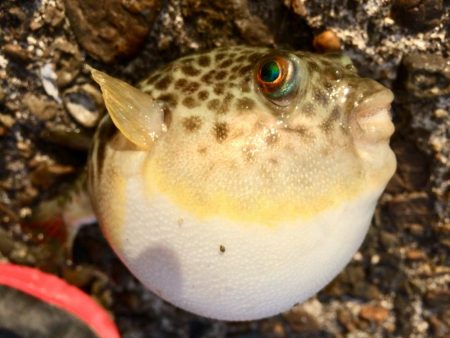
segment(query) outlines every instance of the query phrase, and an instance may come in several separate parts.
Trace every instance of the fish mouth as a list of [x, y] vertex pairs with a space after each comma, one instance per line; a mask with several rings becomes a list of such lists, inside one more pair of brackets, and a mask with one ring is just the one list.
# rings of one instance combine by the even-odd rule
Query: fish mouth
[[394, 126], [392, 122], [391, 109], [391, 104], [394, 98], [392, 91], [386, 88], [384, 88], [365, 98], [354, 108], [352, 128], [356, 139], [365, 142], [371, 142], [376, 143], [389, 140], [390, 136], [394, 133]]

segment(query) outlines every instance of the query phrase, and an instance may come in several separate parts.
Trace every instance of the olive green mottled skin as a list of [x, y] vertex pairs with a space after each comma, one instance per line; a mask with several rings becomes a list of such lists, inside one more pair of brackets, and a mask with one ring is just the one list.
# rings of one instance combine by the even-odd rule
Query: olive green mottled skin
[[[140, 89], [149, 95], [163, 107], [167, 133], [155, 143], [153, 150], [156, 163], [170, 182], [185, 180], [188, 186], [184, 192], [171, 192], [177, 195], [192, 194], [194, 200], [208, 200], [214, 205], [218, 197], [204, 196], [203, 191], [225, 192], [234, 191], [236, 204], [256, 215], [262, 207], [257, 200], [262, 196], [271, 196], [275, 199], [293, 201], [290, 207], [286, 205], [288, 215], [305, 208], [301, 213], [311, 215], [318, 211], [331, 207], [371, 186], [367, 180], [378, 186], [380, 180], [384, 182], [385, 174], [380, 178], [367, 170], [365, 161], [361, 160], [356, 140], [359, 132], [351, 122], [356, 107], [375, 93], [387, 90], [375, 81], [359, 77], [350, 60], [339, 55], [318, 55], [305, 52], [274, 51], [270, 49], [238, 46], [220, 49], [181, 58], [161, 68], [139, 84]], [[270, 55], [285, 55], [290, 53], [298, 57], [300, 65], [298, 92], [294, 93], [288, 105], [280, 106], [265, 97], [258, 85], [255, 76], [260, 61]], [[104, 140], [94, 147], [98, 164], [96, 174], [100, 175], [105, 154], [103, 146], [114, 134], [110, 123], [105, 121], [97, 134]], [[261, 217], [267, 220], [273, 216], [262, 213]], [[273, 202], [266, 200], [264, 209]], [[221, 202], [223, 205], [231, 206], [230, 202]], [[198, 187], [198, 182], [202, 182], [202, 188]]]

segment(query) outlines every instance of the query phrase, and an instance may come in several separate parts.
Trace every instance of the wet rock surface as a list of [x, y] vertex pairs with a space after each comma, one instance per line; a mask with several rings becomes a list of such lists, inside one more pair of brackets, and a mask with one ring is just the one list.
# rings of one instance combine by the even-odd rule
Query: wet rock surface
[[[450, 306], [448, 286], [450, 282], [450, 189], [449, 182], [450, 78], [449, 5], [444, 1], [392, 1], [246, 0], [207, 1], [203, 0], [82, 1], [68, 0], [0, 1], [0, 259], [36, 267], [58, 274], [92, 295], [113, 314], [124, 338], [168, 337], [448, 337], [450, 324]], [[85, 64], [90, 65], [133, 83], [156, 68], [182, 55], [215, 47], [241, 43], [320, 51], [340, 48], [356, 62], [361, 74], [377, 79], [393, 89], [396, 96], [392, 111], [397, 131], [391, 143], [398, 160], [398, 170], [381, 199], [368, 235], [363, 245], [346, 269], [317, 296], [279, 316], [260, 321], [244, 323], [227, 323], [209, 320], [186, 313], [160, 300], [133, 278], [113, 253], [95, 224], [82, 229], [75, 240], [72, 254], [68, 255], [61, 241], [61, 229], [19, 226], [20, 221], [30, 215], [32, 205], [66, 190], [83, 169], [93, 128], [104, 111]]]
[[65, 0], [65, 5], [66, 15], [70, 22], [72, 31], [73, 31], [79, 43], [89, 54], [89, 55], [106, 63], [111, 63], [121, 58], [128, 58], [137, 53], [142, 46], [152, 26], [152, 24], [159, 11], [161, 0], [142, 0], [132, 1], [110, 0], [103, 1], [91, 0], [84, 1], [72, 0]]

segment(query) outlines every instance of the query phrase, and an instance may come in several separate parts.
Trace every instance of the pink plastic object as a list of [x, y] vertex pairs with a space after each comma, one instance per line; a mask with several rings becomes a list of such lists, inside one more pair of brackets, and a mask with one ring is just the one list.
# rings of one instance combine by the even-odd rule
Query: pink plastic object
[[4, 285], [21, 291], [42, 300], [66, 311], [83, 321], [88, 326], [101, 338], [120, 338], [118, 330], [108, 313], [89, 296], [77, 288], [70, 285], [58, 277], [48, 274], [32, 268], [5, 263], [0, 263], [0, 285]]

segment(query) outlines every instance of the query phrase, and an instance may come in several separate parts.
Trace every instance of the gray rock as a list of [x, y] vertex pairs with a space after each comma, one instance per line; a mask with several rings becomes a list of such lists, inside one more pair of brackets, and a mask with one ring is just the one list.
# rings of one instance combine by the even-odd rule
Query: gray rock
[[444, 7], [443, 0], [394, 0], [392, 3], [392, 15], [397, 23], [414, 31], [421, 31], [430, 29], [440, 24], [444, 11]]
[[409, 96], [411, 95], [423, 99], [433, 99], [439, 96], [450, 96], [450, 58], [446, 58], [433, 54], [413, 53], [405, 56], [402, 61], [402, 67], [400, 73], [399, 80]]

